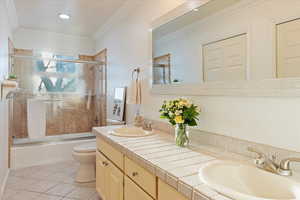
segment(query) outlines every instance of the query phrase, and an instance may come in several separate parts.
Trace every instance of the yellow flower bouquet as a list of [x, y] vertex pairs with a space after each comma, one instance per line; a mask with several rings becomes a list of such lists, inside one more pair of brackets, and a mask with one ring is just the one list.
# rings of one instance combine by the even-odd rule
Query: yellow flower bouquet
[[175, 133], [175, 137], [176, 145], [179, 146], [183, 147], [188, 145], [189, 141], [188, 137], [187, 126], [197, 126], [198, 115], [199, 116], [200, 115], [200, 111], [199, 107], [193, 104], [188, 100], [183, 98], [168, 101], [164, 101], [164, 102], [160, 110], [160, 117], [164, 119], [168, 119], [169, 123], [170, 123], [174, 126], [176, 126]]

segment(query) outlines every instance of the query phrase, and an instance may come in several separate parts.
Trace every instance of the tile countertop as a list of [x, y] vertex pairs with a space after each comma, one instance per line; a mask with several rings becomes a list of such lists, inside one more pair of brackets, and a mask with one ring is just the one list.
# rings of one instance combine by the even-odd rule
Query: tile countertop
[[111, 130], [117, 127], [108, 126], [106, 127], [99, 127], [93, 128], [93, 131], [99, 139], [99, 137], [110, 144], [123, 153], [128, 157], [154, 174], [171, 186], [190, 200], [230, 200], [230, 198], [224, 196], [211, 189], [203, 183], [202, 183], [198, 177], [198, 169], [205, 163], [213, 160], [222, 159], [233, 159], [241, 161], [249, 160], [250, 159], [235, 154], [229, 153], [225, 154], [224, 152], [220, 153], [216, 149], [212, 149], [212, 147], [200, 146], [188, 148], [180, 148], [175, 145], [173, 137], [169, 134], [156, 130], [153, 131], [157, 134], [145, 137], [133, 138], [120, 137], [109, 134]]

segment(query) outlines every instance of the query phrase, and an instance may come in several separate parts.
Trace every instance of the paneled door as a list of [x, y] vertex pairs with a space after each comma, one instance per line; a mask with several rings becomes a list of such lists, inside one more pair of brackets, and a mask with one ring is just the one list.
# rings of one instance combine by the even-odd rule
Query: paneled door
[[277, 25], [277, 77], [279, 78], [296, 77], [300, 77], [300, 19], [288, 22]]
[[125, 187], [124, 196], [124, 200], [154, 200], [151, 197], [140, 188], [132, 181], [127, 177], [125, 177]]
[[247, 53], [247, 34], [243, 34], [237, 36], [218, 41], [207, 44], [203, 46], [203, 63], [204, 77], [204, 81], [208, 82], [209, 81], [227, 81], [246, 80], [246, 75]]

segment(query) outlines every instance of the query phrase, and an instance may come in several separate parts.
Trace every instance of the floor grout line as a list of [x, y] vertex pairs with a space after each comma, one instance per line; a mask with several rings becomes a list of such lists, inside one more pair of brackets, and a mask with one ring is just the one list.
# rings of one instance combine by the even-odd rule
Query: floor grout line
[[[74, 162], [66, 162], [64, 163], [51, 164], [49, 165], [35, 166], [31, 168], [26, 168], [18, 170], [13, 170], [8, 179], [8, 183], [6, 186], [4, 194], [7, 192], [8, 197], [6, 197], [2, 200], [9, 200], [17, 198], [21, 198], [24, 200], [39, 200], [39, 196], [43, 200], [47, 199], [64, 200], [96, 200], [96, 194], [95, 183], [79, 184], [73, 181], [76, 174], [76, 169], [78, 168], [78, 164]], [[32, 197], [31, 199], [30, 194]]]

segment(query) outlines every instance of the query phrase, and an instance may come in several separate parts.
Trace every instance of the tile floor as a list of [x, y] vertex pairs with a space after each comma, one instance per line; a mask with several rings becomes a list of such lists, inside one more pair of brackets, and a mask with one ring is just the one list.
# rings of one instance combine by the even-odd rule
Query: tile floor
[[77, 163], [73, 161], [68, 161], [70, 162], [65, 162], [48, 165], [38, 166], [16, 170], [12, 170], [10, 173], [5, 190], [3, 200], [100, 200], [96, 192], [95, 187], [95, 183], [78, 184], [74, 182], [75, 173], [78, 167]]

